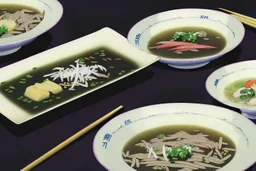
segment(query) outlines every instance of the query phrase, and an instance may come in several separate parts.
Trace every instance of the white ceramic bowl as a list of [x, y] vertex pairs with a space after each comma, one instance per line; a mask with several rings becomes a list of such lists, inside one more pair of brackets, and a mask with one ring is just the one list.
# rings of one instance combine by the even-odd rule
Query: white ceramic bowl
[[211, 96], [220, 102], [226, 105], [236, 108], [240, 109], [243, 115], [251, 119], [256, 119], [256, 106], [249, 105], [245, 104], [236, 103], [229, 100], [225, 97], [224, 92], [225, 87], [229, 84], [237, 80], [239, 80], [249, 78], [253, 78], [255, 77], [256, 69], [256, 60], [250, 60], [252, 61], [248, 61], [240, 62], [236, 63], [225, 66], [215, 71], [208, 77], [206, 81], [206, 85], [205, 85], [208, 92]]
[[146, 130], [162, 126], [173, 125], [194, 125], [201, 126], [222, 132], [230, 138], [232, 139], [236, 147], [236, 153], [231, 161], [226, 165], [217, 171], [240, 171], [248, 168], [255, 163], [256, 160], [254, 152], [256, 151], [256, 139], [255, 134], [256, 128], [253, 122], [252, 122], [238, 113], [227, 109], [210, 105], [182, 103], [169, 103], [165, 104], [159, 104], [135, 109], [124, 113], [114, 118], [107, 123], [99, 130], [94, 139], [93, 146], [94, 153], [100, 164], [110, 171], [136, 171], [125, 163], [122, 156], [123, 148], [130, 139], [136, 135]]
[[169, 58], [158, 56], [161, 58], [160, 62], [167, 64], [172, 67], [176, 68], [185, 69], [189, 69], [198, 68], [207, 65], [211, 61], [216, 59], [227, 53], [237, 47], [243, 39], [245, 32], [243, 24], [235, 18], [225, 13], [213, 10], [203, 9], [179, 9], [177, 10], [172, 10], [155, 14], [144, 19], [140, 21], [133, 26], [129, 32], [128, 37], [129, 43], [146, 52], [151, 53], [148, 49], [148, 44], [151, 38], [163, 31], [173, 28], [188, 26], [195, 26], [207, 28], [212, 29], [222, 34], [225, 38], [227, 43], [225, 48], [221, 51], [214, 55], [197, 58], [183, 59], [179, 59]]
[[30, 43], [34, 40], [40, 35], [46, 32], [57, 24], [61, 18], [63, 14], [63, 8], [59, 1], [55, 0], [5, 0], [1, 0], [0, 5], [8, 4], [21, 5], [31, 7], [38, 10], [43, 13], [44, 11], [44, 18], [40, 24], [38, 25], [33, 29], [25, 33], [11, 37], [5, 38], [0, 38], [0, 56], [3, 56], [11, 54], [19, 50], [21, 47]]

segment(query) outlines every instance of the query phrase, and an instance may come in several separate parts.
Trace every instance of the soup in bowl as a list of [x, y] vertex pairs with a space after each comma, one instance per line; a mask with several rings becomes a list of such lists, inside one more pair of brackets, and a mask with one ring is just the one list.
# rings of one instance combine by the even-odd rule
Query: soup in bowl
[[118, 116], [111, 120], [101, 128], [95, 137], [93, 144], [94, 153], [97, 159], [107, 170], [116, 171], [120, 170], [131, 171], [150, 171], [161, 170], [168, 171], [205, 170], [209, 171], [218, 170], [228, 170], [239, 171], [244, 170], [250, 166], [256, 161], [253, 153], [256, 149], [256, 138], [254, 138], [253, 133], [256, 129], [255, 125], [249, 120], [235, 112], [215, 106], [198, 104], [178, 103], [172, 104], [161, 104], [148, 106], [130, 111]]
[[44, 33], [56, 25], [61, 18], [63, 13], [63, 8], [59, 1], [45, 0], [37, 0], [39, 1], [29, 0], [24, 1], [16, 0], [1, 0], [0, 5], [0, 56], [3, 56], [11, 54], [19, 50], [23, 46], [33, 41], [40, 35]]
[[212, 10], [200, 9], [181, 9], [179, 10], [173, 10], [156, 14], [148, 17], [142, 20], [132, 27], [128, 35], [129, 42], [138, 48], [144, 51], [155, 55], [161, 58], [160, 62], [165, 63], [174, 68], [187, 69], [199, 68], [206, 65], [211, 61], [220, 57], [232, 50], [239, 45], [243, 38], [245, 32], [242, 23], [235, 18], [222, 12]]
[[251, 119], [256, 119], [256, 78], [255, 73], [256, 69], [255, 64], [256, 66], [256, 60], [251, 60], [249, 61], [239, 62], [225, 66], [215, 71], [207, 78], [206, 83], [206, 88], [209, 94], [214, 98], [220, 102], [226, 105], [236, 108], [240, 109], [243, 115]]

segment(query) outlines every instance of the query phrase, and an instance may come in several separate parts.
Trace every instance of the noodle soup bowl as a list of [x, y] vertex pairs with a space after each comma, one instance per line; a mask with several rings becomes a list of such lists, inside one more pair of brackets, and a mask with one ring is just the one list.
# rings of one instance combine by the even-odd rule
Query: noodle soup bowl
[[228, 106], [235, 108], [240, 109], [242, 115], [250, 119], [256, 119], [256, 104], [252, 105], [251, 105], [244, 103], [240, 103], [230, 100], [225, 94], [225, 90], [228, 86], [229, 85], [236, 81], [242, 80], [245, 79], [255, 78], [256, 66], [256, 60], [250, 60], [248, 61], [240, 62], [228, 65], [221, 68], [213, 72], [207, 79], [205, 85], [208, 92], [213, 98], [222, 103]]
[[[243, 24], [235, 18], [225, 13], [213, 10], [191, 8], [193, 9], [182, 9], [172, 10], [155, 14], [140, 21], [133, 26], [129, 32], [127, 38], [130, 43], [140, 49], [148, 53], [152, 53], [160, 58], [160, 62], [179, 69], [191, 69], [203, 67], [210, 62], [219, 58], [237, 47], [244, 38], [245, 30]], [[220, 45], [216, 45], [214, 53], [211, 48], [205, 50], [200, 48], [191, 50], [179, 49], [181, 50], [171, 50], [177, 48], [173, 46], [152, 51], [150, 48], [163, 44], [162, 42], [167, 42], [172, 40], [174, 34], [171, 30], [176, 30], [176, 32], [180, 32], [185, 27], [194, 29], [199, 28], [203, 28], [217, 32], [227, 42]], [[208, 41], [201, 42], [199, 45], [212, 45], [209, 41], [220, 41], [219, 37], [214, 37], [203, 39]], [[161, 41], [153, 44], [150, 43], [153, 39]], [[183, 42], [182, 38], [177, 41]], [[173, 55], [177, 52], [180, 55]], [[164, 31], [167, 35], [163, 36]], [[190, 31], [187, 29], [186, 33]]]
[[10, 37], [0, 38], [0, 56], [3, 56], [8, 55], [14, 53], [20, 49], [21, 47], [30, 43], [35, 40], [38, 36], [46, 32], [56, 25], [59, 21], [61, 18], [63, 14], [63, 8], [59, 1], [55, 0], [28, 0], [24, 1], [20, 0], [1, 0], [0, 5], [1, 6], [6, 6], [10, 7], [15, 6], [22, 6], [37, 10], [39, 12], [44, 14], [44, 17], [40, 23], [34, 28], [28, 31], [21, 34], [15, 35]]
[[[175, 127], [182, 126], [198, 126], [220, 132], [229, 137], [234, 144], [236, 152], [231, 160], [218, 170], [220, 171], [224, 171], [228, 170], [237, 171], [245, 170], [255, 163], [254, 151], [256, 150], [256, 138], [254, 134], [256, 130], [254, 123], [241, 115], [233, 111], [219, 107], [201, 104], [177, 103], [166, 103], [143, 107], [126, 112], [114, 118], [107, 123], [99, 130], [94, 139], [93, 146], [94, 153], [100, 164], [110, 171], [121, 171], [119, 170], [131, 171], [140, 170], [139, 168], [147, 163], [143, 162], [141, 158], [148, 159], [148, 152], [139, 151], [144, 154], [144, 156], [138, 155], [136, 160], [134, 157], [134, 152], [129, 152], [129, 155], [124, 149], [128, 143], [129, 144], [134, 137], [143, 132], [149, 130], [165, 126], [171, 126]], [[150, 148], [152, 142], [146, 140]], [[172, 164], [168, 161], [163, 161], [166, 164]], [[126, 163], [124, 159], [132, 161], [127, 163]], [[157, 165], [152, 164], [149, 168], [151, 168]], [[152, 130], [152, 139], [155, 136]], [[223, 138], [222, 142], [227, 141], [227, 139]], [[137, 167], [138, 163], [137, 158], [141, 166]], [[172, 166], [168, 166], [170, 171]], [[186, 166], [181, 166], [180, 169], [181, 169]], [[131, 167], [131, 163], [133, 163], [133, 167]]]

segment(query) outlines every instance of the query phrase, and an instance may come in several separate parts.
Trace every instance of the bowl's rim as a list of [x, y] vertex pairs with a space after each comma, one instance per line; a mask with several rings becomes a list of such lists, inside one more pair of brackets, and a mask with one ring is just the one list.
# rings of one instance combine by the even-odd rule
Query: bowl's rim
[[[181, 102], [177, 103], [160, 103], [149, 105], [144, 106], [136, 108], [123, 112], [119, 115], [116, 116], [110, 120], [106, 123], [99, 129], [94, 137], [92, 145], [92, 149], [95, 157], [97, 160], [101, 165], [103, 167], [107, 170], [108, 170], [107, 166], [104, 164], [102, 162], [96, 154], [95, 152], [96, 146], [95, 147], [96, 143], [95, 144], [97, 136], [103, 130], [108, 123], [117, 118], [123, 116], [121, 115], [136, 111], [137, 110], [141, 110], [152, 107], [164, 105], [184, 105], [197, 106], [201, 105], [205, 107], [210, 107], [219, 109], [224, 111], [231, 112], [232, 112], [233, 115], [237, 115], [237, 117], [242, 117], [247, 120], [247, 122], [251, 123], [251, 124], [255, 125], [252, 121], [244, 117], [239, 113], [237, 112], [226, 108], [211, 104], [199, 103], [192, 103]], [[250, 168], [252, 166], [256, 163], [256, 161], [254, 161], [245, 168], [246, 169]]]
[[[216, 100], [217, 101], [221, 103], [230, 107], [237, 108], [235, 109], [245, 110], [256, 111], [256, 106], [242, 105], [240, 103], [240, 105], [236, 103], [229, 102], [228, 100], [226, 101], [221, 101], [216, 94], [216, 97], [212, 91], [211, 91], [209, 86], [206, 85], [208, 85], [210, 80], [215, 73], [220, 71], [221, 70], [225, 69], [225, 68], [239, 65], [247, 63], [256, 62], [256, 60], [245, 60], [247, 61], [243, 61], [230, 64], [224, 66], [212, 72], [207, 78], [205, 82], [205, 86], [206, 90], [210, 96]], [[240, 107], [243, 106], [245, 107]]]
[[[222, 56], [238, 47], [243, 40], [245, 36], [245, 28], [243, 24], [236, 18], [231, 15], [228, 15], [227, 13], [220, 11], [211, 9], [197, 8], [179, 8], [181, 9], [176, 9], [164, 11], [157, 13], [151, 15], [140, 20], [133, 25], [129, 31], [127, 35], [127, 41], [131, 44], [137, 48], [138, 48], [143, 51], [144, 51], [144, 50], [137, 46], [133, 45], [129, 39], [131, 33], [138, 24], [143, 22], [148, 19], [156, 15], [165, 15], [166, 13], [180, 11], [197, 10], [204, 11], [208, 11], [216, 13], [220, 13], [227, 16], [232, 18], [241, 26], [242, 30], [241, 35], [242, 35], [240, 40], [232, 47], [224, 51], [223, 50], [213, 55], [191, 58], [184, 59], [176, 58], [170, 58], [159, 56], [158, 56], [160, 59], [160, 61], [181, 62], [185, 62], [202, 61], [210, 61], [214, 59]], [[146, 51], [144, 52], [148, 53], [152, 54], [153, 53], [147, 52]], [[157, 56], [156, 54], [155, 56]]]
[[[8, 37], [6, 38], [1, 38], [0, 41], [0, 47], [2, 47], [9, 46], [13, 44], [17, 44], [23, 42], [28, 41], [39, 36], [53, 28], [61, 19], [64, 13], [64, 9], [63, 5], [58, 1], [60, 0], [56, 0], [52, 1], [49, 1], [51, 2], [45, 5], [49, 6], [51, 4], [57, 5], [56, 6], [60, 13], [54, 17], [55, 19], [56, 20], [51, 22], [53, 23], [46, 25], [49, 27], [42, 27], [40, 24], [33, 29], [33, 31], [39, 31], [36, 33], [31, 34], [31, 30], [27, 32], [20, 34], [23, 37], [19, 38], [18, 36], [20, 35], [10, 37], [14, 39], [11, 42]], [[38, 0], [38, 2], [45, 3], [44, 0]], [[0, 2], [0, 4], [8, 4], [8, 2]], [[29, 3], [27, 6], [33, 7], [33, 5], [29, 5]], [[42, 21], [46, 19], [45, 16]], [[52, 20], [52, 18], [47, 18], [50, 19]], [[44, 11], [45, 13], [48, 11]], [[18, 2], [17, 4], [19, 4]]]

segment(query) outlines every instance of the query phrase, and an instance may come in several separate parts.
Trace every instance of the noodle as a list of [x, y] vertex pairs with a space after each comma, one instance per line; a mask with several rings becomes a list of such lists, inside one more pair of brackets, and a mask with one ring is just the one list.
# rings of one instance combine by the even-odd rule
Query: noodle
[[[189, 171], [210, 169], [218, 169], [222, 167], [229, 160], [234, 156], [234, 151], [237, 151], [233, 148], [228, 148], [228, 143], [224, 142], [222, 136], [219, 137], [218, 142], [215, 142], [208, 138], [211, 136], [200, 133], [199, 134], [199, 130], [194, 131], [195, 135], [182, 131], [177, 132], [174, 134], [165, 136], [158, 138], [153, 138], [148, 141], [140, 140], [141, 142], [135, 144], [136, 148], [140, 148], [145, 149], [144, 153], [137, 153], [129, 155], [129, 151], [123, 152], [122, 155], [125, 161], [132, 167], [138, 167], [136, 168], [145, 167], [150, 168], [151, 166], [154, 170], [177, 171]], [[190, 154], [190, 156], [185, 159], [180, 158], [180, 156], [173, 157], [172, 159], [168, 157], [168, 153], [171, 153], [174, 148], [175, 148], [187, 151], [187, 152], [183, 154]]]
[[2, 11], [2, 15], [0, 17], [0, 21], [5, 19], [15, 21], [16, 23], [15, 29], [4, 34], [0, 35], [0, 38], [5, 38], [21, 34], [29, 31], [36, 27], [42, 21], [44, 17], [44, 14], [42, 13], [36, 13], [36, 11], [26, 9], [22, 9], [13, 13], [6, 11]]

